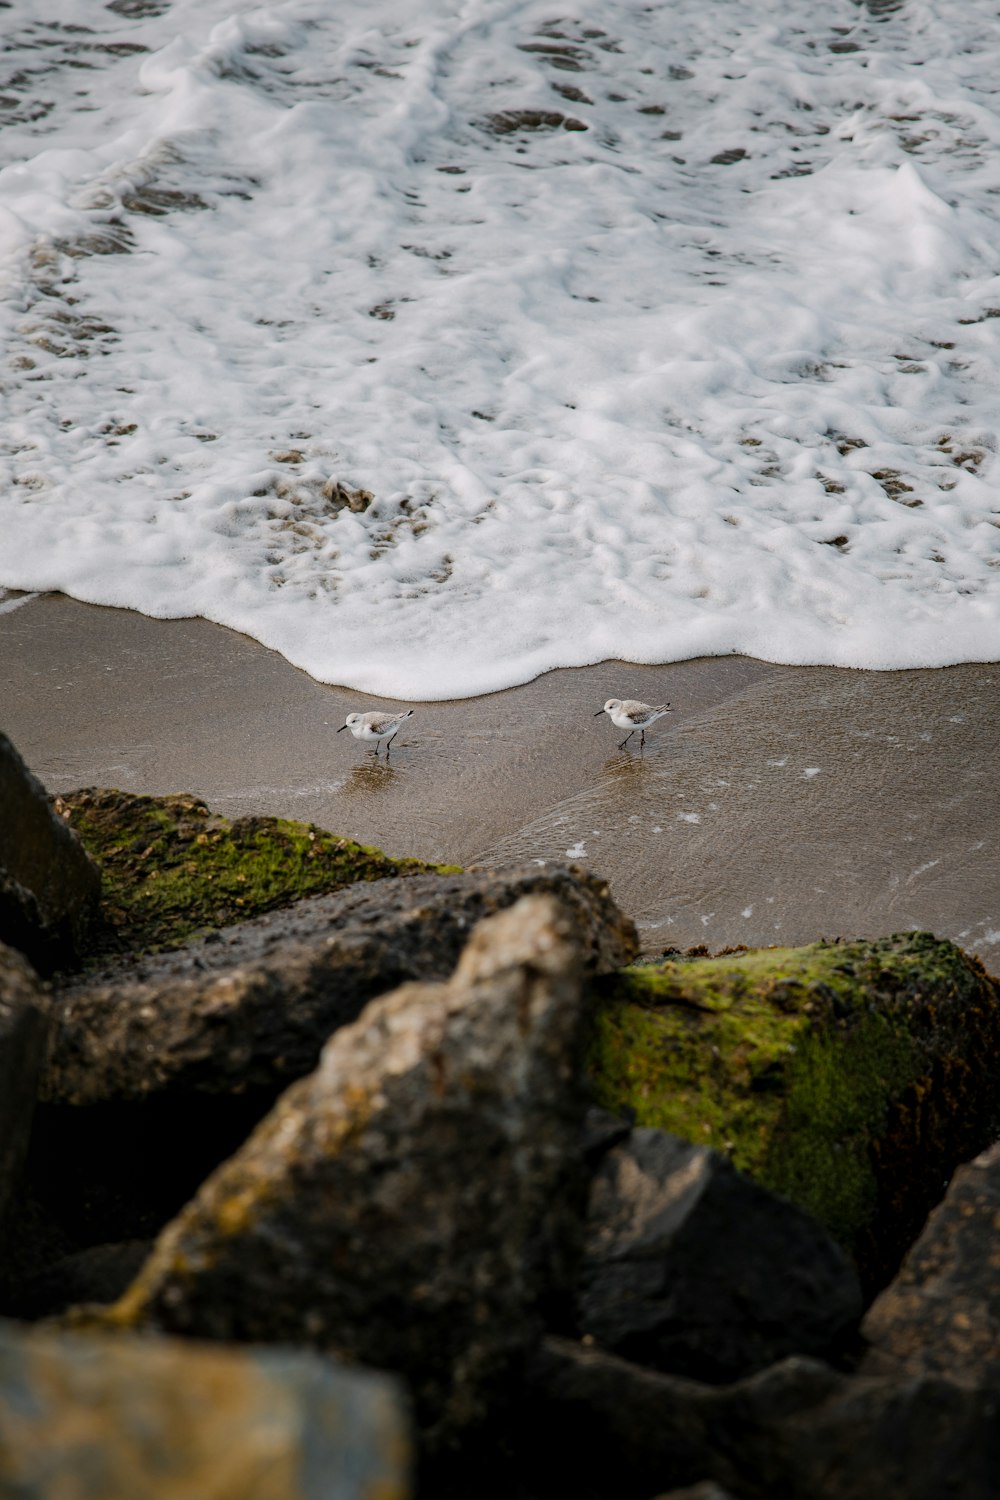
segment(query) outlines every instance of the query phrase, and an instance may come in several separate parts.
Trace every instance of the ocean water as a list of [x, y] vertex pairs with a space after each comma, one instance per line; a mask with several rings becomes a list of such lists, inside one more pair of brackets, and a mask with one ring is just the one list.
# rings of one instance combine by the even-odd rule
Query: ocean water
[[620, 657], [644, 663], [739, 651], [776, 662], [896, 668], [1000, 659], [1000, 373], [1000, 31], [995, 0], [545, 0], [296, 0], [266, 5], [209, 0], [6, 0], [0, 15], [0, 584], [9, 591], [54, 590], [159, 616], [200, 615], [258, 638], [318, 679], [405, 699], [466, 696], [522, 682], [549, 668]]

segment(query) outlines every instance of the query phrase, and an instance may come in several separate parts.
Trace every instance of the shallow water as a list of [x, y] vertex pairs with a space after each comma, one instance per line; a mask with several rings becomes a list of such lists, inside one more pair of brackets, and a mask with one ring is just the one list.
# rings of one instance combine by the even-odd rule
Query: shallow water
[[172, 616], [199, 615], [253, 635], [320, 679], [414, 700], [470, 695], [522, 682], [551, 667], [620, 657], [644, 663], [735, 652], [786, 663], [925, 667], [1000, 656], [1000, 514], [996, 486], [1000, 175], [996, 15], [992, 0], [728, 2], [725, 7], [576, 0], [567, 12], [533, 0], [297, 0], [260, 6], [225, 0], [13, 0], [0, 10], [0, 399], [0, 583]]
[[979, 954], [995, 972], [1000, 956], [1000, 797], [994, 769], [1000, 668], [968, 666], [943, 672], [873, 674], [801, 669], [765, 678], [658, 738], [639, 756], [629, 749], [608, 758], [594, 783], [479, 855], [487, 863], [574, 857], [604, 873], [621, 905], [637, 919], [645, 948], [812, 942], [817, 936], [871, 937], [925, 927]]

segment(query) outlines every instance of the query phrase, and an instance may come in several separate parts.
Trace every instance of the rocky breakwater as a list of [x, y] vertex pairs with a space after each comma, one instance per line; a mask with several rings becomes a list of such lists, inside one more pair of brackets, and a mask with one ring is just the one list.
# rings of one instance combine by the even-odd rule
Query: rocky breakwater
[[405, 1376], [414, 1397], [426, 1452], [435, 1454], [493, 1413], [511, 1369], [541, 1331], [540, 1309], [566, 1282], [574, 1263], [583, 1187], [578, 1145], [583, 1116], [578, 1058], [582, 1026], [582, 967], [572, 919], [551, 896], [529, 896], [480, 924], [444, 985], [408, 984], [369, 1005], [356, 1023], [342, 1028], [327, 1043], [315, 1073], [289, 1089], [239, 1152], [217, 1170], [159, 1240], [137, 1281], [107, 1317], [116, 1324], [220, 1339], [309, 1343]]
[[[535, 868], [495, 873], [444, 873], [385, 877], [273, 911], [168, 952], [104, 965], [95, 973], [72, 976], [58, 990], [41, 1075], [26, 1185], [36, 1248], [7, 1304], [16, 1311], [49, 1312], [86, 1292], [80, 1277], [126, 1259], [184, 1205], [211, 1170], [233, 1152], [291, 1082], [314, 1070], [329, 1036], [361, 1015], [369, 1002], [408, 980], [444, 980], [451, 974], [478, 921], [530, 894], [554, 895], [573, 917], [575, 943], [583, 969], [610, 971], [635, 953], [634, 931], [595, 879], [568, 870]], [[68, 1276], [63, 1289], [51, 1264], [40, 1270], [36, 1254], [42, 1225]]]
[[[633, 1500], [685, 1493], [689, 1500], [930, 1500], [995, 1496], [1000, 1463], [1000, 1319], [994, 1249], [1000, 1078], [1000, 993], [974, 961], [925, 935], [635, 965], [635, 931], [597, 879], [571, 867], [464, 873], [401, 863], [300, 825], [226, 824], [192, 798], [140, 799], [90, 791], [62, 803], [102, 871], [105, 921], [90, 928], [84, 968], [42, 981], [9, 949], [0, 956], [0, 1070], [21, 1080], [5, 1121], [21, 1123], [20, 1145], [3, 1160], [8, 1207], [0, 1235], [0, 1374], [0, 1490], [47, 1497], [296, 1500], [298, 1496]], [[409, 1409], [416, 1463], [406, 1456]]]

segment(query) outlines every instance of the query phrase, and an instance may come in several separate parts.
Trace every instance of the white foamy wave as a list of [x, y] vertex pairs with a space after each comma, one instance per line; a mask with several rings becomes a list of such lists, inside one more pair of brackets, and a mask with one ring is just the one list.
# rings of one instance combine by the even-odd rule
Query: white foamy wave
[[621, 657], [645, 663], [740, 651], [779, 662], [904, 667], [1000, 657], [1000, 521], [996, 461], [1000, 166], [993, 0], [804, 0], [791, 11], [757, 0], [541, 4], [531, 0], [301, 0], [243, 7], [229, 0], [117, 0], [100, 11], [80, 0], [16, 0], [6, 10], [0, 93], [0, 380], [6, 417], [0, 444], [0, 584], [170, 615], [201, 615], [252, 635], [320, 679], [405, 698], [462, 696], [510, 685], [552, 667]]

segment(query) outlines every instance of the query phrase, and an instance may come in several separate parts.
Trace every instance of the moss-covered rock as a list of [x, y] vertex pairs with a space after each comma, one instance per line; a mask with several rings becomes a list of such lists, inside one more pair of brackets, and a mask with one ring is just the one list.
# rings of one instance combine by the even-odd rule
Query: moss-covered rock
[[103, 928], [92, 945], [91, 953], [156, 951], [176, 946], [202, 933], [289, 904], [303, 897], [333, 891], [358, 882], [453, 868], [433, 865], [414, 859], [391, 859], [380, 851], [328, 833], [314, 825], [270, 817], [244, 817], [232, 821], [212, 813], [204, 803], [189, 795], [154, 797], [90, 788], [61, 796], [57, 805], [99, 867], [103, 878]]
[[870, 943], [820, 943], [797, 949], [768, 949], [627, 968], [607, 984], [595, 1010], [587, 1060], [597, 1099], [606, 1107], [727, 1153], [738, 1168], [813, 1212], [854, 1256], [870, 1289], [889, 1277], [958, 1163], [984, 1149], [1000, 1128], [1000, 989], [978, 962], [953, 945], [925, 933], [909, 933]]

